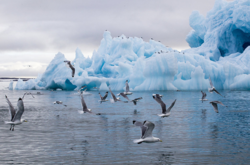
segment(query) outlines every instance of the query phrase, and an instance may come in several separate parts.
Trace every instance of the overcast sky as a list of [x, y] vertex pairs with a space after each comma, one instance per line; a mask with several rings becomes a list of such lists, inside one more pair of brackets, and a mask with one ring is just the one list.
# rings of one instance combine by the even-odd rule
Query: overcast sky
[[[207, 12], [213, 8], [215, 0], [149, 0], [128, 0], [124, 1], [114, 0], [55, 0], [44, 0], [40, 1], [28, 0], [20, 0], [12, 1], [0, 0], [0, 55], [1, 59], [0, 64], [0, 77], [7, 76], [34, 76], [44, 71], [45, 67], [53, 58], [57, 52], [61, 52], [70, 60], [74, 59], [75, 49], [79, 47], [85, 56], [91, 56], [93, 51], [97, 49], [102, 38], [103, 33], [106, 29], [111, 32], [113, 37], [123, 34], [127, 36], [133, 36], [142, 37], [146, 42], [151, 38], [159, 40], [164, 44], [176, 49], [184, 49], [188, 48], [185, 38], [191, 29], [189, 25], [189, 17], [192, 11], [196, 10], [205, 16]], [[27, 65], [32, 65], [32, 70]]]

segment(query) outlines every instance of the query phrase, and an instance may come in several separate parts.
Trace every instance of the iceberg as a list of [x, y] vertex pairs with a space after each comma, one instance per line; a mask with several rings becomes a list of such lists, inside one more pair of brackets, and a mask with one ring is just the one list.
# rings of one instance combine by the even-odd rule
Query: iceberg
[[192, 28], [191, 32], [187, 35], [186, 40], [191, 48], [180, 52], [153, 40], [146, 42], [142, 38], [121, 36], [112, 38], [110, 31], [105, 31], [99, 47], [93, 54], [91, 58], [85, 58], [80, 49], [76, 48], [75, 58], [72, 62], [75, 68], [75, 77], [71, 77], [71, 70], [67, 67], [63, 61], [66, 60], [65, 56], [59, 52], [50, 63], [43, 74], [34, 79], [28, 80], [26, 83], [19, 79], [14, 89], [19, 90], [30, 89], [34, 90], [39, 89], [50, 89], [77, 90], [86, 84], [88, 90], [99, 88], [99, 90], [108, 90], [109, 86], [113, 90], [125, 90], [125, 82], [128, 80], [131, 91], [158, 90], [205, 90], [209, 88], [209, 78], [210, 76], [216, 89], [227, 90], [250, 90], [250, 23], [250, 4], [249, 0], [239, 0], [231, 2], [227, 2], [223, 0], [216, 0], [215, 4], [212, 10], [208, 12], [206, 17], [202, 16], [198, 11], [193, 11], [189, 20]]

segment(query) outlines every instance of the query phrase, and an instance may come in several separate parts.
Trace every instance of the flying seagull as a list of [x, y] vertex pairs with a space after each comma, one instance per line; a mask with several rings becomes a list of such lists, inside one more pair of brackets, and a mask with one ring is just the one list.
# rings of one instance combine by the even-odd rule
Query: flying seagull
[[[62, 104], [63, 105], [63, 102], [61, 101], [56, 101], [52, 103], [57, 104]], [[67, 105], [65, 105], [63, 106], [67, 107]]]
[[23, 101], [26, 94], [27, 95], [32, 95], [32, 97], [35, 98], [32, 94], [32, 93], [29, 92], [25, 92], [22, 98]]
[[75, 69], [72, 65], [70, 61], [66, 60], [63, 62], [66, 62], [71, 69], [72, 71], [72, 77], [74, 77], [75, 71]]
[[133, 141], [134, 143], [141, 144], [142, 142], [147, 143], [161, 142], [163, 141], [158, 138], [152, 136], [152, 132], [155, 126], [155, 124], [151, 122], [147, 121], [145, 121], [142, 123], [135, 120], [133, 122], [134, 125], [139, 126], [141, 127], [142, 135], [140, 139], [137, 139]]
[[9, 106], [9, 112], [11, 117], [11, 121], [7, 122], [4, 123], [7, 124], [11, 125], [10, 130], [14, 131], [14, 126], [17, 125], [22, 124], [22, 122], [28, 122], [25, 120], [21, 120], [22, 115], [24, 111], [24, 106], [22, 98], [19, 98], [17, 104], [17, 109], [16, 111], [6, 95], [5, 96], [6, 100]]
[[81, 100], [83, 111], [83, 113], [88, 113], [86, 112], [91, 113], [92, 113], [91, 110], [92, 109], [88, 109], [83, 97], [82, 93], [81, 96]]
[[202, 102], [203, 104], [203, 101], [207, 101], [207, 99], [205, 99], [207, 95], [206, 94], [205, 92], [201, 91], [202, 95], [202, 98], [200, 99]]
[[136, 105], [138, 101], [142, 99], [142, 97], [138, 97], [140, 98], [136, 98], [131, 101], [135, 104], [133, 105]]
[[209, 75], [209, 80], [211, 88], [208, 88], [208, 91], [211, 93], [213, 93], [213, 90], [215, 92], [223, 97], [226, 97], [224, 96], [223, 96], [217, 91], [213, 85], [213, 84]]
[[[129, 91], [128, 79], [127, 81], [126, 79], [126, 85], [125, 83], [126, 87], [126, 88], [125, 92], [122, 92], [126, 95], [132, 95], [133, 93]], [[120, 94], [119, 92], [118, 97]]]
[[215, 112], [218, 113], [220, 112], [218, 112], [218, 108], [217, 104], [221, 104], [221, 105], [225, 106], [222, 102], [218, 101], [213, 101], [209, 103], [212, 104], [213, 107]]
[[107, 99], [106, 101], [106, 99], [108, 95], [108, 90], [105, 95], [102, 97], [100, 93], [99, 93], [101, 100], [99, 100], [100, 103], [108, 101]]
[[153, 95], [153, 97], [161, 106], [162, 110], [162, 114], [158, 114], [158, 116], [163, 117], [163, 118], [166, 117], [170, 116], [170, 111], [175, 104], [176, 100], [176, 98], [174, 101], [167, 110], [166, 108], [166, 104], [161, 100], [161, 98], [159, 94], [154, 95], [156, 96]]

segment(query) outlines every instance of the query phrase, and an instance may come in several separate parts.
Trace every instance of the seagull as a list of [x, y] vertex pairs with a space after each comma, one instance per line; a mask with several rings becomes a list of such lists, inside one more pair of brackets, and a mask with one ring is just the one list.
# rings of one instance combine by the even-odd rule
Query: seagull
[[[63, 102], [61, 101], [56, 101], [52, 103], [57, 104], [62, 104], [63, 105]], [[63, 106], [67, 107], [67, 105], [65, 105]]]
[[135, 120], [133, 120], [133, 124], [137, 126], [140, 126], [141, 127], [142, 135], [140, 139], [137, 139], [133, 141], [134, 143], [141, 144], [142, 142], [147, 143], [161, 142], [163, 141], [158, 138], [152, 136], [152, 132], [155, 126], [155, 124], [149, 121], [145, 121], [142, 123]]
[[83, 113], [88, 113], [86, 112], [92, 113], [91, 110], [92, 109], [88, 109], [83, 97], [83, 95], [81, 95], [81, 104], [82, 102]]
[[153, 94], [153, 98], [161, 105], [162, 109], [162, 114], [158, 114], [158, 116], [162, 117], [162, 118], [170, 116], [170, 111], [175, 104], [176, 100], [176, 98], [174, 101], [167, 110], [166, 108], [166, 104], [162, 101], [160, 96], [158, 95], [160, 94], [156, 94], [155, 97]]
[[140, 98], [136, 98], [131, 101], [135, 104], [133, 105], [136, 105], [138, 101], [142, 99], [142, 97], [138, 97]]
[[211, 88], [208, 88], [208, 91], [211, 93], [213, 93], [213, 90], [215, 92], [223, 97], [226, 97], [224, 96], [223, 96], [217, 91], [213, 85], [213, 84], [209, 75], [209, 80]]
[[7, 122], [4, 123], [7, 124], [11, 125], [10, 130], [14, 131], [14, 126], [17, 125], [22, 124], [22, 122], [27, 122], [27, 120], [21, 120], [22, 115], [24, 111], [24, 106], [22, 98], [19, 98], [17, 104], [17, 109], [16, 111], [6, 95], [5, 96], [6, 100], [9, 106], [9, 112], [11, 117], [11, 121]]
[[74, 77], [75, 72], [75, 68], [72, 66], [70, 61], [66, 60], [63, 62], [66, 62], [71, 69], [72, 71], [72, 77]]
[[109, 87], [109, 90], [113, 99], [110, 99], [110, 100], [113, 104], [114, 102], [121, 101], [118, 97], [117, 99], [116, 97], [113, 93]]
[[25, 92], [22, 98], [23, 100], [24, 98], [24, 96], [27, 95], [32, 95], [32, 97], [35, 98], [32, 94], [33, 93], [27, 92]]
[[108, 101], [107, 99], [106, 101], [106, 99], [108, 95], [108, 90], [105, 95], [102, 97], [100, 93], [99, 93], [101, 100], [99, 100], [100, 103]]
[[213, 101], [209, 103], [212, 104], [213, 107], [215, 112], [218, 113], [220, 112], [218, 112], [218, 108], [217, 104], [221, 104], [221, 105], [225, 106], [222, 102], [218, 101]]
[[206, 94], [205, 92], [201, 91], [202, 95], [202, 98], [200, 99], [202, 102], [203, 104], [203, 101], [207, 101], [207, 99], [205, 99], [207, 95]]
[[[126, 79], [126, 85], [125, 83], [126, 87], [126, 91], [122, 93], [124, 93], [126, 95], [132, 95], [133, 93], [129, 91], [128, 79], [127, 81]], [[119, 97], [120, 94], [121, 93], [117, 94]]]

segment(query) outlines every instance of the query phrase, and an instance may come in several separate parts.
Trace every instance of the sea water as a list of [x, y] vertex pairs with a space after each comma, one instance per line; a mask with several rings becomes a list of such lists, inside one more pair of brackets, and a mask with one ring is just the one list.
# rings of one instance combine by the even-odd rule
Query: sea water
[[[99, 103], [99, 91], [87, 91], [84, 96], [88, 108], [92, 109], [93, 114], [86, 113], [81, 115], [78, 111], [82, 109], [80, 97], [77, 91], [40, 91], [4, 90], [8, 85], [1, 83], [0, 98], [0, 164], [55, 164], [59, 163], [66, 164], [247, 164], [250, 160], [250, 133], [249, 129], [250, 125], [250, 91], [220, 91], [225, 98], [215, 93], [211, 94], [207, 92], [207, 99], [210, 100], [202, 103], [200, 100], [202, 95], [200, 91], [157, 91], [135, 92], [127, 97], [131, 99], [139, 97], [144, 98], [135, 105], [131, 102], [127, 103], [119, 102], [114, 103], [108, 102]], [[24, 99], [25, 110], [22, 118], [29, 121], [16, 126], [14, 131], [9, 130], [10, 126], [3, 123], [10, 120], [8, 105], [5, 100], [6, 94], [16, 109], [17, 99], [23, 96], [24, 92], [30, 92], [34, 94], [35, 99], [30, 95], [26, 95]], [[140, 127], [133, 126], [133, 120], [137, 120], [142, 122], [146, 120], [153, 122], [156, 125], [152, 135], [159, 138], [164, 142], [150, 143], [134, 144], [132, 140], [140, 138], [141, 134]], [[161, 107], [151, 96], [155, 93], [162, 94], [167, 107], [176, 99], [176, 103], [172, 109], [170, 117], [162, 118], [156, 115], [161, 113]], [[218, 105], [219, 113], [215, 113], [212, 106], [208, 102], [214, 100], [220, 101], [228, 107]], [[61, 101], [68, 106], [53, 104], [54, 101]], [[42, 95], [35, 95], [38, 91]], [[106, 91], [100, 92], [103, 96]], [[113, 91], [116, 94], [122, 91]], [[112, 98], [109, 92], [108, 99]], [[101, 113], [101, 115], [96, 115], [96, 113]]]

